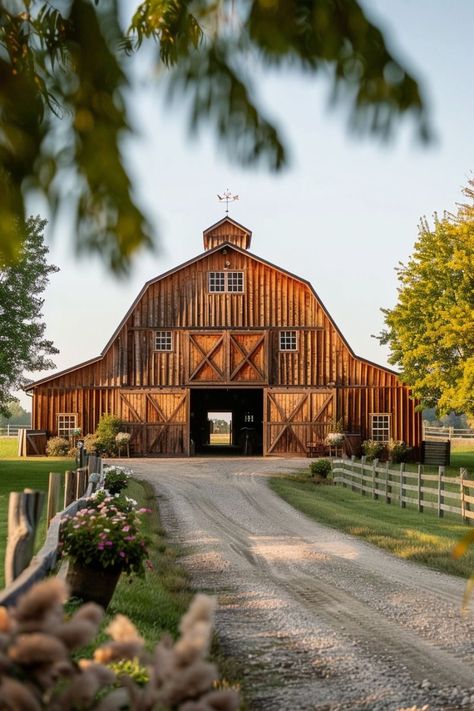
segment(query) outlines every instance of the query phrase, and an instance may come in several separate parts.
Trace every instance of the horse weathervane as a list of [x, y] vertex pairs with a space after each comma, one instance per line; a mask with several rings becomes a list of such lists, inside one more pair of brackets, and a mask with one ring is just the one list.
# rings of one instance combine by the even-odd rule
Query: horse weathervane
[[233, 195], [228, 188], [223, 194], [224, 195], [220, 195], [218, 194], [217, 196], [220, 202], [225, 202], [226, 204], [226, 214], [230, 213], [229, 212], [229, 202], [234, 202], [239, 200], [239, 195]]

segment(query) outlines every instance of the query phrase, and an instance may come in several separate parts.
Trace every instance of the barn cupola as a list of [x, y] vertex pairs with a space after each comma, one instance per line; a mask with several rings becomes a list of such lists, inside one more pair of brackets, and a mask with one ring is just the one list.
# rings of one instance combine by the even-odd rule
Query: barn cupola
[[242, 249], [249, 249], [251, 242], [252, 232], [242, 225], [227, 216], [221, 220], [205, 230], [203, 233], [204, 249], [209, 250], [219, 246], [224, 243], [231, 243]]

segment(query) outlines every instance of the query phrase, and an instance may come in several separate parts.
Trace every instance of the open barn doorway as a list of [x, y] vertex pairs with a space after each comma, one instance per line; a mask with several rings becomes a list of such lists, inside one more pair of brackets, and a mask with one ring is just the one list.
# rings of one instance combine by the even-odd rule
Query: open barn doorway
[[190, 428], [191, 442], [191, 451], [197, 454], [224, 455], [261, 455], [263, 450], [263, 390], [258, 388], [212, 388], [191, 388], [191, 424]]

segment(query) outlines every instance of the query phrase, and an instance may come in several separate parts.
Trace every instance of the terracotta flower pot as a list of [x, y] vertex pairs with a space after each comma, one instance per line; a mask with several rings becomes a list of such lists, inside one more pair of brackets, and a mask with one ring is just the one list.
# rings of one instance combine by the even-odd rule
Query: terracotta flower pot
[[84, 566], [76, 563], [70, 562], [66, 580], [70, 587], [72, 597], [76, 597], [81, 599], [86, 602], [95, 602], [106, 609], [113, 595], [121, 573], [121, 568], [100, 568], [88, 566]]

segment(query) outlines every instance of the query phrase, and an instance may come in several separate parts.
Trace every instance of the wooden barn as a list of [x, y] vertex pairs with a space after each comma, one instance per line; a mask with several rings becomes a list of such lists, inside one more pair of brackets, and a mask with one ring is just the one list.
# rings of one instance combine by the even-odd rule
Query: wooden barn
[[28, 388], [33, 397], [33, 428], [67, 436], [73, 428], [81, 428], [83, 434], [93, 432], [102, 413], [116, 414], [123, 420], [123, 430], [131, 432], [131, 453], [144, 456], [186, 456], [210, 451], [210, 413], [225, 413], [233, 422], [228, 451], [270, 455], [305, 455], [311, 443], [322, 441], [339, 420], [352, 443], [369, 438], [385, 441], [392, 437], [417, 447], [421, 438], [421, 419], [408, 390], [394, 372], [355, 355], [309, 282], [249, 252], [252, 232], [227, 216], [203, 232], [204, 252], [187, 262], [147, 282], [99, 357], [32, 383]]

